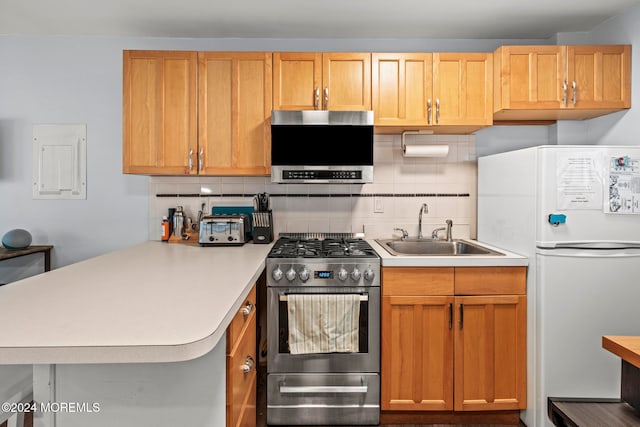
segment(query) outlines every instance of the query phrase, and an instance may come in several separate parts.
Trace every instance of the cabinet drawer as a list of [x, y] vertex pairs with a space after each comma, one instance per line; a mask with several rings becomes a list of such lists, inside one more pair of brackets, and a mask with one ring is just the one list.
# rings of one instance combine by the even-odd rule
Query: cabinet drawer
[[429, 268], [422, 267], [386, 267], [382, 269], [382, 290], [383, 296], [445, 295], [453, 295], [454, 287], [454, 267], [446, 267]]
[[[242, 339], [238, 343], [235, 352], [227, 356], [227, 425], [235, 427], [239, 425], [241, 418], [244, 420], [242, 425], [251, 425], [246, 423], [250, 421], [249, 414], [242, 414], [247, 404], [252, 404], [255, 408], [255, 385], [257, 376], [256, 371], [256, 318], [254, 314], [249, 321], [246, 333], [242, 335]], [[250, 365], [250, 372], [245, 372], [242, 367], [246, 364]], [[249, 358], [253, 362], [248, 362]], [[253, 392], [253, 396], [248, 394]], [[253, 422], [255, 426], [255, 418]]]
[[513, 295], [526, 294], [526, 267], [457, 267], [455, 270], [455, 295]]
[[[237, 345], [240, 338], [248, 324], [255, 315], [256, 311], [256, 287], [255, 285], [245, 299], [245, 300], [236, 314], [227, 330], [227, 354], [230, 354]], [[248, 309], [249, 313], [247, 315], [244, 309]]]
[[256, 405], [256, 399], [257, 401], [256, 393], [257, 381], [252, 381], [249, 389], [241, 408], [237, 422], [233, 427], [256, 427], [257, 416]]

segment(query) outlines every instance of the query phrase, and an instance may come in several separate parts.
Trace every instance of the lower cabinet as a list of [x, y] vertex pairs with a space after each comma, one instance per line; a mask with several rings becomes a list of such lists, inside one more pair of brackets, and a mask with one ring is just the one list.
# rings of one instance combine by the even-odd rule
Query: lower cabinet
[[442, 268], [384, 267], [382, 274], [382, 328], [381, 407], [383, 411], [441, 411], [439, 420], [444, 420], [442, 410], [453, 415], [461, 411], [518, 411], [526, 406], [526, 267], [446, 267]]
[[226, 363], [227, 367], [226, 380], [227, 405], [226, 414], [226, 427], [256, 427], [256, 396], [257, 376], [256, 337], [256, 287], [254, 286], [243, 305], [235, 316], [227, 331], [227, 350]]

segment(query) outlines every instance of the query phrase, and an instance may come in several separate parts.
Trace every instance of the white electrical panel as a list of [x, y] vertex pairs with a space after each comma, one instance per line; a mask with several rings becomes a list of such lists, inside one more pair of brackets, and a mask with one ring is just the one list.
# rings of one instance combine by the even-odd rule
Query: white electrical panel
[[86, 199], [86, 125], [33, 125], [33, 199]]

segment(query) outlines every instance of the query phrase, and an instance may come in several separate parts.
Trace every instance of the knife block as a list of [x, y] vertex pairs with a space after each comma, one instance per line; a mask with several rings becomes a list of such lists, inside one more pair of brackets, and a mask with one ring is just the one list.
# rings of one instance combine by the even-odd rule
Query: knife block
[[266, 244], [272, 242], [274, 237], [273, 228], [273, 218], [272, 211], [268, 210], [267, 212], [253, 212], [253, 242], [257, 244]]

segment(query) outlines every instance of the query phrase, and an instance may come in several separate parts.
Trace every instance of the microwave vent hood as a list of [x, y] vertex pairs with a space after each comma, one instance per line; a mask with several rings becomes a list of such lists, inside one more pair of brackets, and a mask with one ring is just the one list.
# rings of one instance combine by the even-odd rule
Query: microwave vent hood
[[374, 141], [373, 111], [338, 111], [316, 110], [294, 111], [273, 110], [271, 120], [271, 181], [275, 183], [368, 183], [373, 182], [373, 151]]
[[339, 111], [317, 110], [302, 110], [298, 111], [278, 110], [272, 111], [271, 125], [282, 125], [308, 125], [347, 126], [373, 126], [373, 111]]

